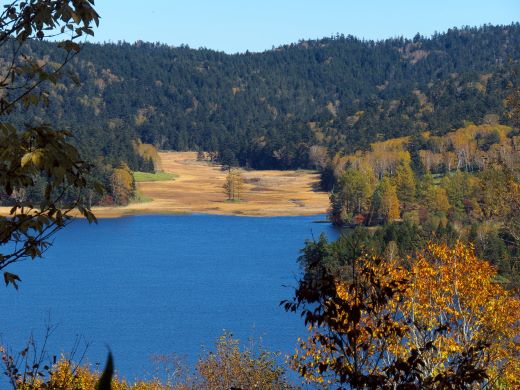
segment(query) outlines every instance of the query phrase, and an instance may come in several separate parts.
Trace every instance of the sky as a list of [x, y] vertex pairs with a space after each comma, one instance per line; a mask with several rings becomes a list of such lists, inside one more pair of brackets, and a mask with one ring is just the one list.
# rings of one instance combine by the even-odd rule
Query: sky
[[155, 0], [151, 1], [121, 0], [96, 0], [96, 9], [102, 18], [100, 26], [95, 32], [94, 42], [122, 41], [133, 42], [138, 40], [164, 43], [174, 46], [186, 44], [193, 48], [203, 47], [230, 53], [250, 51], [258, 52], [282, 45], [296, 42], [301, 39], [314, 39], [328, 37], [337, 33], [375, 40], [401, 36], [412, 38], [417, 32], [428, 37], [435, 32], [442, 32], [452, 27], [477, 26], [484, 24], [509, 24], [520, 20], [520, 0], [514, 0], [356, 0], [204, 0]]

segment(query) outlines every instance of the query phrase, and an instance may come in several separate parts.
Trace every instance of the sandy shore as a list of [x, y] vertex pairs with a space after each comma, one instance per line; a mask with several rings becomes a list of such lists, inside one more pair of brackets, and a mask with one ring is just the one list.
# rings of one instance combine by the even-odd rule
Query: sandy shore
[[[256, 216], [297, 216], [321, 214], [326, 213], [329, 204], [328, 193], [316, 191], [319, 180], [318, 174], [308, 171], [241, 171], [245, 181], [243, 196], [241, 202], [227, 202], [223, 187], [227, 173], [218, 166], [209, 162], [197, 161], [195, 152], [160, 152], [162, 171], [178, 174], [177, 179], [169, 181], [149, 182], [138, 183], [138, 189], [144, 196], [152, 198], [150, 202], [130, 204], [124, 207], [97, 207], [92, 210], [98, 218], [112, 218], [133, 215], [203, 213], [210, 214]], [[3, 215], [10, 209], [0, 210]]]

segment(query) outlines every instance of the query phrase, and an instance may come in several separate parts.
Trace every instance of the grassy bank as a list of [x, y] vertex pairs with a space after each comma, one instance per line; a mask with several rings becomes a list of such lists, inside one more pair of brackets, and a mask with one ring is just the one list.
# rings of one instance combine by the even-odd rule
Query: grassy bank
[[146, 182], [165, 181], [172, 180], [176, 179], [179, 176], [173, 173], [161, 172], [152, 173], [135, 171], [137, 172], [134, 172], [134, 180], [139, 183], [140, 182]]

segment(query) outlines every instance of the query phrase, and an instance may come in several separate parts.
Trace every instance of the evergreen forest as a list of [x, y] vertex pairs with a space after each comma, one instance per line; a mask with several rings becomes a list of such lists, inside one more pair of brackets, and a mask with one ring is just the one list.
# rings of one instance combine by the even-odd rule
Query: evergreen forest
[[[136, 153], [133, 144], [136, 140], [164, 149], [214, 151], [223, 163], [265, 169], [314, 168], [308, 152], [312, 146], [323, 146], [331, 156], [337, 153], [346, 154], [369, 147], [372, 142], [429, 132], [434, 135], [441, 135], [461, 127], [467, 122], [481, 124], [494, 115], [503, 120], [503, 103], [520, 57], [520, 25], [455, 28], [431, 37], [417, 36], [413, 39], [395, 38], [374, 42], [343, 35], [312, 41], [303, 41], [259, 53], [226, 54], [203, 48], [171, 47], [157, 43], [125, 43], [85, 44], [69, 66], [75, 77], [58, 81], [48, 93], [48, 105], [11, 113], [17, 123], [24, 124], [28, 117], [72, 130], [83, 153], [93, 160], [101, 158], [112, 167], [124, 162], [133, 170], [152, 170], [152, 166]], [[58, 61], [62, 53], [57, 44], [43, 41], [31, 41], [23, 54], [47, 62]], [[0, 54], [8, 59], [10, 47], [4, 45]]]

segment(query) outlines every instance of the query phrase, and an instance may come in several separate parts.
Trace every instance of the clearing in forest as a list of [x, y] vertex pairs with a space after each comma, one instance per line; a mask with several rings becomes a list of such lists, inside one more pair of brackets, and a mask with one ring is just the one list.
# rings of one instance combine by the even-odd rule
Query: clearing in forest
[[230, 215], [269, 216], [291, 216], [321, 214], [326, 213], [329, 202], [328, 194], [317, 190], [319, 183], [319, 174], [311, 171], [255, 171], [239, 170], [244, 180], [244, 189], [239, 202], [227, 202], [223, 187], [227, 173], [221, 166], [205, 161], [197, 161], [197, 152], [159, 152], [160, 166], [163, 172], [173, 174], [174, 180], [152, 181], [141, 181], [137, 183], [138, 190], [144, 197], [153, 199], [149, 202], [130, 204], [129, 206], [113, 208], [95, 208], [94, 212], [99, 217], [113, 217], [125, 215], [140, 214], [204, 213]]

